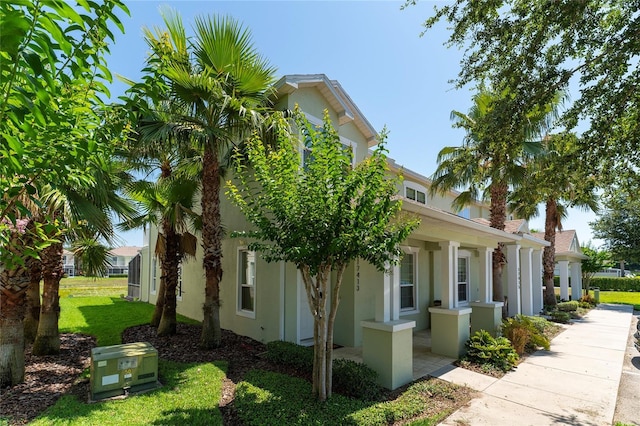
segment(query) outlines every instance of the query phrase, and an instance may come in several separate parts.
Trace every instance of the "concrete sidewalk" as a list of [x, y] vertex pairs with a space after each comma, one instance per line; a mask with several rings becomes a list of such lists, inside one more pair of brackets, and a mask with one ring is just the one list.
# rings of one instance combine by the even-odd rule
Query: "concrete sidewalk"
[[582, 319], [572, 324], [552, 341], [550, 351], [538, 351], [526, 358], [517, 368], [499, 380], [453, 366], [444, 367], [431, 375], [451, 382], [468, 386], [482, 392], [481, 396], [471, 401], [469, 405], [455, 412], [441, 424], [453, 426], [470, 425], [523, 425], [612, 425], [633, 310], [631, 306], [601, 304]]

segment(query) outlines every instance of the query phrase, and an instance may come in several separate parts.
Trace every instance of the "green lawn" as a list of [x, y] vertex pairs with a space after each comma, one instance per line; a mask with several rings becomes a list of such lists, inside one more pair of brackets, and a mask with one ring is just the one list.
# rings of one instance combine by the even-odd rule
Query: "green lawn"
[[600, 302], [605, 303], [626, 304], [634, 306], [634, 310], [640, 311], [640, 292], [628, 292], [606, 291], [600, 291]]
[[69, 296], [77, 297], [82, 296], [110, 296], [119, 297], [127, 294], [127, 278], [90, 278], [78, 276], [65, 278], [61, 280], [59, 292], [61, 298]]

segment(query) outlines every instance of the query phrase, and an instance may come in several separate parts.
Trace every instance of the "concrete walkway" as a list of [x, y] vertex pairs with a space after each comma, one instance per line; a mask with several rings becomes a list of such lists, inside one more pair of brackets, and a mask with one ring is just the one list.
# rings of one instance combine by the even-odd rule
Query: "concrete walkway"
[[550, 351], [538, 351], [526, 358], [516, 369], [499, 380], [453, 366], [445, 367], [430, 375], [455, 383], [468, 386], [482, 392], [481, 396], [454, 413], [441, 424], [453, 426], [472, 425], [519, 425], [579, 425], [589, 426], [612, 425], [633, 310], [631, 306], [601, 304], [581, 320], [574, 323], [552, 341]]

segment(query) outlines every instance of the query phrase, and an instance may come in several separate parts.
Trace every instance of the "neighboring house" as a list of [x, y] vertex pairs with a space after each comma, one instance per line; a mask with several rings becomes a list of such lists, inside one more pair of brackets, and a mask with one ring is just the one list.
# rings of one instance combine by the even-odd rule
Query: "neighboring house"
[[[402, 245], [405, 255], [389, 274], [381, 273], [365, 261], [355, 261], [345, 270], [336, 320], [334, 342], [341, 346], [362, 347], [363, 361], [376, 370], [383, 386], [393, 389], [412, 381], [412, 356], [413, 332], [431, 328], [431, 352], [457, 358], [462, 353], [471, 331], [482, 329], [495, 333], [501, 322], [502, 302], [492, 302], [492, 252], [499, 243], [504, 243], [507, 260], [504, 285], [510, 314], [522, 313], [531, 315], [542, 310], [542, 250], [549, 243], [529, 234], [525, 221], [510, 221], [507, 232], [488, 227], [489, 206], [478, 202], [459, 213], [452, 212], [450, 206], [457, 193], [432, 197], [428, 193], [430, 182], [426, 177], [406, 169], [389, 160], [391, 173], [403, 173], [404, 180], [398, 188], [398, 196], [403, 199], [403, 210], [419, 216], [422, 223]], [[313, 321], [300, 275], [292, 263], [266, 263], [259, 254], [247, 250], [247, 240], [227, 238], [223, 242], [223, 271], [220, 317], [222, 327], [263, 342], [281, 339], [306, 345], [313, 341]], [[327, 109], [343, 144], [353, 150], [355, 163], [362, 161], [376, 142], [377, 133], [339, 83], [318, 75], [288, 75], [276, 82], [274, 100], [276, 110], [293, 109], [296, 103], [312, 123], [322, 124], [323, 110]], [[195, 259], [184, 260], [181, 266], [177, 309], [180, 314], [202, 320], [202, 305], [204, 297], [204, 276], [202, 266], [202, 248], [199, 244]], [[160, 269], [154, 253], [157, 237], [157, 228], [146, 229], [141, 255], [139, 296], [141, 300], [155, 303], [159, 284]], [[221, 199], [222, 221], [228, 231], [246, 229], [248, 225], [241, 213], [222, 194]]]
[[76, 275], [75, 260], [74, 253], [68, 250], [64, 249], [63, 248], [62, 261], [64, 273], [67, 277], [72, 277]]
[[107, 275], [109, 276], [113, 275], [128, 274], [129, 263], [140, 251], [142, 247], [128, 246], [123, 246], [121, 247], [110, 249], [108, 256], [109, 266], [107, 270]]
[[[554, 275], [560, 277], [560, 299], [565, 301], [570, 300], [579, 300], [582, 296], [582, 267], [581, 262], [588, 257], [582, 253], [577, 234], [575, 230], [564, 230], [556, 232], [555, 245], [555, 266]], [[533, 234], [540, 238], [544, 239], [544, 232]], [[571, 292], [568, 291], [571, 287]]]

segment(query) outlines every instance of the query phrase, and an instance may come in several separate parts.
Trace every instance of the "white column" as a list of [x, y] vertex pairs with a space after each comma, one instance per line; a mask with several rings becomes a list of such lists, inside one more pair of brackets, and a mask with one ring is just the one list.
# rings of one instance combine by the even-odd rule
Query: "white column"
[[571, 263], [571, 290], [572, 300], [579, 300], [582, 296], [582, 280], [581, 261]]
[[561, 300], [569, 301], [569, 293], [568, 289], [569, 283], [569, 261], [565, 260], [561, 260], [557, 262], [558, 264], [560, 276], [560, 296]]
[[533, 315], [533, 291], [532, 284], [533, 286], [532, 271], [533, 271], [532, 264], [532, 248], [520, 248], [521, 274], [521, 313], [524, 315]]
[[533, 299], [533, 312], [537, 314], [542, 311], [544, 302], [543, 301], [543, 283], [542, 279], [543, 273], [543, 267], [542, 260], [543, 250], [534, 250], [532, 254], [532, 287], [533, 291], [532, 295]]
[[507, 251], [507, 274], [508, 284], [507, 282], [508, 312], [508, 316], [515, 316], [521, 312], [520, 306], [520, 258], [519, 254], [520, 246], [519, 244], [511, 244], [505, 246]]
[[493, 281], [492, 258], [492, 254], [495, 248], [489, 247], [479, 248], [479, 294], [480, 302], [485, 303], [489, 303], [493, 301]]
[[391, 314], [390, 316], [392, 321], [398, 320], [400, 312], [400, 264], [395, 264], [393, 271], [393, 277], [391, 291], [391, 304], [390, 302], [391, 310]]
[[440, 262], [440, 277], [436, 277], [441, 289], [442, 303], [442, 308], [449, 309], [456, 307], [455, 299], [455, 293], [457, 286], [457, 273], [458, 253], [459, 243], [452, 241], [445, 241], [439, 243], [441, 250], [439, 251], [440, 255], [439, 264]]
[[384, 266], [386, 270], [384, 274], [381, 292], [376, 295], [375, 302], [375, 322], [389, 322], [391, 315], [391, 291], [392, 283], [395, 274], [392, 267], [388, 263]]

